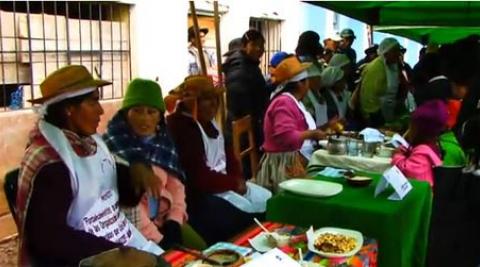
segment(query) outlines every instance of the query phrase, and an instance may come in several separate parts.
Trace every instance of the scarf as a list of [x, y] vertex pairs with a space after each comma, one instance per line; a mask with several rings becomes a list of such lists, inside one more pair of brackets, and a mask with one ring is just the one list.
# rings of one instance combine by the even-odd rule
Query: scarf
[[130, 163], [135, 162], [141, 162], [161, 167], [168, 171], [174, 173], [183, 183], [185, 180], [185, 174], [180, 165], [176, 148], [166, 129], [166, 125], [163, 121], [159, 124], [159, 128], [153, 138], [148, 142], [143, 142], [141, 138], [137, 136], [131, 131], [130, 127], [124, 117], [119, 111], [108, 124], [107, 130], [103, 137], [111, 152], [124, 159]]
[[[28, 254], [26, 237], [24, 232], [27, 213], [35, 179], [38, 173], [44, 166], [61, 161], [58, 154], [41, 133], [37, 125], [30, 133], [26, 151], [21, 164], [18, 183], [18, 189], [16, 203], [17, 210], [15, 219], [19, 230], [20, 243], [19, 245], [18, 266], [31, 266], [30, 258]], [[81, 137], [73, 132], [63, 129], [63, 132], [74, 150], [79, 156], [83, 157], [96, 154], [96, 141], [91, 137]]]

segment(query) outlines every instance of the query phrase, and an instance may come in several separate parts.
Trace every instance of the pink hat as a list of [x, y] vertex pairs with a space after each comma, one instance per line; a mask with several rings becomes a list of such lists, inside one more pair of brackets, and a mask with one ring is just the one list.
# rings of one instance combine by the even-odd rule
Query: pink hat
[[441, 100], [432, 100], [426, 102], [418, 107], [413, 113], [411, 118], [412, 122], [422, 135], [426, 137], [434, 137], [438, 136], [445, 130], [447, 126], [448, 114], [448, 110], [447, 106], [445, 102]]

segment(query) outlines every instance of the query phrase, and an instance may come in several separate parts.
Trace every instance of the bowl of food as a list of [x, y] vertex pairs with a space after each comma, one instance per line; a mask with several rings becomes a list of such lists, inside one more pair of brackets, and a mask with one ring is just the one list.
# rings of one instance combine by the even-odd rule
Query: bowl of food
[[351, 176], [344, 175], [345, 178], [348, 184], [354, 187], [362, 187], [367, 186], [371, 183], [373, 179], [371, 177], [355, 175]]
[[326, 227], [318, 229], [314, 232], [312, 230], [307, 233], [308, 241], [308, 249], [313, 252], [325, 257], [350, 257], [356, 254], [361, 248], [363, 244], [363, 236], [360, 232], [352, 230], [332, 227]]
[[273, 247], [283, 247], [289, 245], [291, 236], [290, 235], [282, 234], [276, 232], [272, 232], [268, 234], [267, 235], [267, 239], [269, 244]]
[[218, 265], [214, 264], [211, 262], [204, 260], [201, 261], [202, 264], [209, 264], [216, 267], [217, 266], [237, 267], [242, 265], [243, 263], [244, 265], [244, 259], [242, 255], [241, 255], [237, 252], [233, 250], [223, 249], [219, 250], [216, 250], [206, 255], [208, 259], [210, 259], [219, 263]]

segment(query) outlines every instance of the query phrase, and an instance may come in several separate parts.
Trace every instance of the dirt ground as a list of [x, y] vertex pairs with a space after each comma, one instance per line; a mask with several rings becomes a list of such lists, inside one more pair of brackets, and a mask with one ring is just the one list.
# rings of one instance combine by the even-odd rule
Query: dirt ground
[[18, 248], [18, 238], [15, 237], [15, 238], [0, 242], [0, 266], [3, 267], [16, 267]]

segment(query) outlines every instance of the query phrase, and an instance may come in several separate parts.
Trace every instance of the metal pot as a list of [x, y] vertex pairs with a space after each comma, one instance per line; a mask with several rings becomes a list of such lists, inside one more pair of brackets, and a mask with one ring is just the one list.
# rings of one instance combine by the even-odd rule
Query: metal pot
[[346, 138], [342, 136], [330, 136], [328, 140], [327, 149], [328, 153], [334, 155], [345, 155], [347, 150], [347, 145]]

